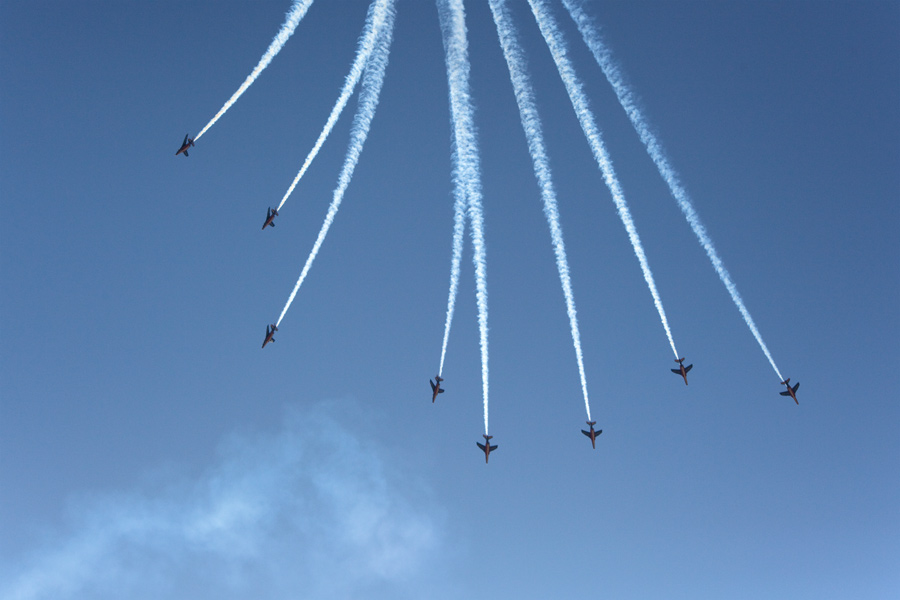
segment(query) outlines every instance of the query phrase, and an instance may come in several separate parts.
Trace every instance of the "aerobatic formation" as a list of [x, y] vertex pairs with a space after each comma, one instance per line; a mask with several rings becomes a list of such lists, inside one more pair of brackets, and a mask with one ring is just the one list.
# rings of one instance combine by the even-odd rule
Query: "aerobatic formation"
[[[488, 462], [490, 453], [498, 448], [488, 430], [488, 299], [479, 150], [469, 83], [470, 67], [463, 0], [435, 0], [444, 44], [451, 122], [454, 205], [449, 295], [438, 373], [431, 385], [433, 404], [443, 392], [443, 368], [456, 301], [466, 226], [471, 227], [482, 368], [484, 443], [476, 442]], [[355, 60], [320, 135], [276, 209], [269, 206], [262, 230], [275, 226], [274, 221], [328, 137], [355, 89], [360, 88], [358, 104], [345, 160], [325, 220], [300, 275], [277, 321], [267, 326], [262, 348], [270, 342], [301, 286], [333, 222], [351, 180], [377, 108], [393, 37], [396, 0], [372, 0], [358, 43]], [[595, 430], [596, 421], [592, 419], [576, 308], [555, 190], [525, 53], [506, 0], [488, 0], [508, 69], [546, 218], [569, 321], [589, 430], [581, 430], [594, 448], [602, 430]], [[796, 395], [799, 385], [782, 376], [760, 333], [659, 141], [634, 99], [634, 93], [611, 56], [598, 27], [586, 13], [581, 0], [561, 0], [602, 71], [678, 205], [751, 332], [786, 390], [779, 393], [799, 403]], [[548, 0], [527, 0], [537, 26], [546, 43], [634, 251], [678, 367], [670, 370], [687, 382], [693, 364], [685, 366], [678, 354], [671, 328], [645, 252], [625, 196], [579, 78], [568, 56], [567, 45]], [[281, 28], [250, 75], [214, 117], [193, 139], [187, 134], [176, 154], [188, 155], [188, 149], [238, 100], [280, 51], [311, 7], [313, 0], [294, 0]]]

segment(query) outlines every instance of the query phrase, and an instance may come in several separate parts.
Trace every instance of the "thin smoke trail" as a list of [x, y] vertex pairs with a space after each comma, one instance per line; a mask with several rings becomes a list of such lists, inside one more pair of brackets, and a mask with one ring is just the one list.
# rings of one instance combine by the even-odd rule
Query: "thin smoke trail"
[[572, 0], [562, 0], [578, 27], [586, 43], [613, 89], [661, 175], [668, 185], [672, 194], [711, 262], [749, 328], [780, 380], [784, 379], [776, 365], [737, 289], [708, 235], [705, 227], [696, 212], [690, 197], [682, 185], [678, 174], [670, 164], [660, 142], [651, 129], [639, 106], [634, 94], [617, 64], [612, 59], [611, 52], [605, 43], [599, 31], [584, 11], [580, 3]]
[[[457, 136], [455, 131], [452, 140], [453, 147], [454, 175], [454, 221], [450, 277], [450, 282], [444, 332], [438, 376], [442, 375], [458, 291], [462, 255], [464, 242], [465, 220], [468, 202], [466, 192], [463, 185], [460, 181], [460, 161], [457, 148]], [[447, 35], [445, 33], [444, 38], [445, 52], [449, 52], [448, 47]], [[450, 66], [448, 61], [448, 79], [450, 76]], [[449, 53], [446, 58], [449, 62]]]
[[374, 0], [369, 8], [363, 32], [360, 38], [356, 57], [346, 78], [338, 99], [318, 139], [306, 158], [300, 170], [284, 195], [276, 210], [280, 210], [294, 190], [316, 156], [335, 125], [361, 77], [367, 62], [373, 51], [378, 33], [383, 25], [386, 6], [393, 0]]
[[280, 324], [306, 277], [330, 228], [350, 181], [367, 137], [368, 132], [377, 107], [388, 61], [393, 32], [395, 13], [393, 0], [386, 7], [384, 26], [378, 37], [375, 49], [367, 65], [363, 76], [358, 108], [351, 131], [351, 136], [345, 161], [338, 179], [338, 185], [333, 194], [333, 198], [320, 231], [299, 278], [277, 321], [276, 326]]
[[196, 141], [226, 112], [251, 85], [282, 48], [305, 15], [314, 0], [294, 0], [294, 4], [286, 16], [286, 20], [255, 68], [232, 96], [212, 119], [197, 135], [193, 140]]
[[562, 285], [579, 372], [588, 421], [591, 420], [590, 407], [576, 309], [555, 191], [553, 185], [551, 171], [543, 139], [542, 126], [535, 102], [533, 87], [527, 71], [527, 63], [514, 26], [511, 20], [505, 0], [490, 0], [490, 5], [510, 74], [533, 164], [535, 175], [539, 185], [544, 205], [544, 211], [550, 229], [560, 280]]
[[677, 359], [678, 354], [661, 300], [641, 242], [600, 132], [595, 122], [579, 79], [568, 58], [565, 43], [553, 17], [543, 0], [529, 0], [530, 5], [560, 73], [575, 111], [617, 207], [620, 218], [627, 231], [635, 253], [640, 263], [644, 278], [650, 291], [672, 350]]
[[454, 314], [459, 281], [465, 229], [466, 203], [465, 193], [458, 186], [455, 191], [454, 210], [454, 221], [451, 264], [450, 284], [447, 310], [438, 376], [442, 376], [451, 326]]
[[479, 156], [469, 89], [469, 64], [464, 9], [462, 0], [438, 0], [438, 9], [444, 43], [450, 95], [450, 104], [453, 127], [454, 153], [454, 180], [458, 202], [462, 196], [466, 202], [467, 215], [472, 225], [473, 259], [476, 277], [476, 292], [480, 337], [485, 434], [488, 434], [488, 303], [486, 277], [486, 259]]

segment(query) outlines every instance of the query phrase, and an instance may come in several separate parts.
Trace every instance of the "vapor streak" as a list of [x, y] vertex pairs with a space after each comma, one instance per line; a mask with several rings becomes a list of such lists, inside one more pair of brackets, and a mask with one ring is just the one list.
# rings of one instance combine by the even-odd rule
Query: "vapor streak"
[[662, 177], [668, 185], [672, 194], [711, 262], [749, 328], [780, 380], [784, 379], [774, 361], [739, 293], [729, 273], [725, 267], [693, 206], [691, 199], [681, 183], [679, 175], [670, 164], [660, 142], [651, 129], [636, 100], [633, 92], [617, 64], [613, 60], [609, 49], [604, 42], [600, 33], [584, 11], [580, 3], [573, 0], [562, 0], [577, 25], [585, 41], [612, 87]]
[[588, 420], [591, 420], [590, 408], [574, 297], [554, 186], [543, 137], [541, 121], [536, 107], [533, 88], [527, 69], [527, 63], [514, 26], [511, 20], [505, 0], [491, 0], [490, 5], [512, 81], [523, 127], [526, 136], [536, 178], [539, 185], [544, 206], [544, 211], [550, 230], [558, 270], [566, 304]]
[[287, 13], [286, 20], [255, 68], [232, 96], [212, 119], [197, 135], [193, 140], [197, 141], [238, 99], [250, 86], [278, 53], [293, 33], [311, 5], [314, 0], [295, 0], [291, 10]]
[[438, 0], [438, 9], [444, 44], [449, 87], [453, 142], [454, 182], [457, 207], [464, 200], [470, 223], [476, 281], [476, 297], [477, 301], [481, 351], [485, 433], [488, 434], [488, 300], [486, 280], [486, 259], [479, 156], [469, 89], [469, 64], [464, 9], [462, 0]]
[[386, 7], [393, 0], [374, 0], [369, 8], [364, 28], [359, 41], [356, 57], [346, 78], [339, 97], [318, 139], [306, 158], [300, 170], [284, 195], [277, 208], [279, 212], [294, 190], [316, 156], [335, 125], [361, 77], [367, 62], [374, 49], [378, 33], [383, 26]]
[[384, 23], [374, 50], [365, 68], [359, 100], [359, 104], [352, 128], [348, 150], [331, 203], [320, 231], [297, 282], [276, 323], [280, 324], [306, 277], [328, 232], [344, 196], [363, 148], [378, 103], [387, 65], [392, 38], [395, 13], [393, 0], [390, 0], [385, 8]]
[[455, 310], [455, 306], [458, 290], [465, 229], [466, 203], [465, 195], [460, 188], [456, 189], [454, 203], [454, 226], [453, 230], [450, 284], [446, 317], [438, 376], [442, 375], [446, 354], [450, 331]]
[[612, 163], [590, 109], [580, 81], [568, 57], [565, 43], [553, 17], [543, 0], [529, 0], [530, 5], [560, 73], [577, 116], [610, 191], [641, 267], [644, 277], [652, 296], [671, 347], [677, 359], [678, 354], [663, 306], [639, 236]]

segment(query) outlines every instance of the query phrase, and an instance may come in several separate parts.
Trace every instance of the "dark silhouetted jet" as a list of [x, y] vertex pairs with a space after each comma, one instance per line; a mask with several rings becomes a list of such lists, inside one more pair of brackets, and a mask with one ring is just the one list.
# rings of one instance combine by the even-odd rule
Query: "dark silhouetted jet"
[[188, 136], [190, 134], [186, 134], [182, 145], [178, 151], [177, 150], [176, 155], [183, 153], [187, 158], [188, 154], [188, 148], [194, 146], [194, 140]]
[[792, 389], [789, 383], [791, 378], [789, 378], [782, 382], [781, 383], [787, 386], [787, 390], [779, 394], [783, 396], [789, 396], [794, 400], [797, 405], [799, 405], [799, 403], [796, 396], [796, 392], [799, 387], [799, 382], [795, 384]]
[[597, 423], [593, 421], [588, 421], [587, 424], [589, 425], [590, 431], [581, 430], [582, 433], [588, 437], [589, 437], [592, 443], [592, 446], [595, 450], [595, 441], [598, 436], [602, 434], [602, 430], [594, 432], [594, 425]]
[[262, 345], [263, 349], [267, 343], [275, 341], [274, 334], [278, 329], [276, 325], [272, 324], [271, 326], [267, 325], [266, 328], [266, 336]]
[[274, 227], [274, 217], [279, 215], [277, 209], [268, 208], [267, 216], [266, 220], [263, 225], [261, 230], [265, 230], [268, 225]]
[[439, 376], [435, 376], [436, 383], [430, 380], [430, 384], [433, 392], [433, 403], [434, 403], [439, 393], [444, 393], [445, 390], [441, 388], [441, 383], [444, 379]]
[[496, 445], [490, 445], [489, 441], [494, 436], [489, 436], [485, 434], [484, 436], [486, 444], [482, 444], [476, 441], [477, 446], [484, 452], [485, 455], [486, 465], [488, 462], [490, 452], [497, 449], [499, 447]]
[[685, 358], [681, 358], [674, 361], [680, 364], [678, 369], [670, 369], [674, 373], [680, 375], [684, 378], [685, 384], [688, 385], [687, 377], [687, 373], [692, 369], [692, 364], [686, 367], [682, 364]]

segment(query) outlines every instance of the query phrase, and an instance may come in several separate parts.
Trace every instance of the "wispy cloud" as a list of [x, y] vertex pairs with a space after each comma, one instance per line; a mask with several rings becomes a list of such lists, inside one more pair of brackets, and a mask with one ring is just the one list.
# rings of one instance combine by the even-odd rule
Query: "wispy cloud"
[[348, 597], [383, 589], [386, 597], [401, 597], [427, 566], [440, 544], [442, 513], [419, 484], [395, 473], [372, 446], [338, 424], [325, 404], [312, 411], [290, 410], [281, 431], [273, 435], [235, 436], [222, 445], [217, 461], [196, 478], [169, 477], [140, 491], [104, 495], [80, 502], [72, 516], [68, 530], [1, 571], [0, 597], [13, 600], [84, 598], [285, 598]]

